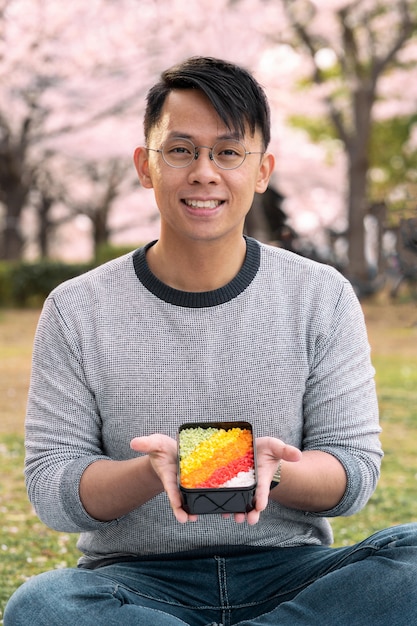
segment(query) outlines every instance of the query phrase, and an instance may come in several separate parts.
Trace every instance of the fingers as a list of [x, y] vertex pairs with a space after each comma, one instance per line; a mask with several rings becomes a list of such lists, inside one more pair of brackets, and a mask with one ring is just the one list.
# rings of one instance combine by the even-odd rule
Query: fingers
[[175, 455], [177, 450], [177, 445], [176, 440], [168, 436], [160, 434], [153, 434], [149, 436], [137, 437], [131, 439], [130, 446], [133, 450], [147, 454], [158, 453], [175, 450]]
[[261, 454], [266, 453], [269, 457], [273, 457], [276, 461], [281, 460], [292, 462], [296, 462], [302, 459], [302, 454], [300, 450], [292, 445], [286, 444], [282, 441], [278, 439], [269, 437], [261, 437], [257, 439], [257, 449]]
[[280, 460], [292, 462], [298, 462], [302, 457], [301, 451], [297, 448], [291, 445], [286, 444], [282, 441], [276, 438], [268, 437], [259, 437], [256, 441], [256, 445], [258, 468], [263, 466], [266, 464], [276, 463]]
[[171, 505], [174, 515], [178, 522], [182, 523], [183, 524], [189, 522], [193, 522], [197, 521], [198, 517], [198, 516], [194, 515], [190, 515], [180, 506], [181, 507], [176, 507], [174, 508], [171, 502]]

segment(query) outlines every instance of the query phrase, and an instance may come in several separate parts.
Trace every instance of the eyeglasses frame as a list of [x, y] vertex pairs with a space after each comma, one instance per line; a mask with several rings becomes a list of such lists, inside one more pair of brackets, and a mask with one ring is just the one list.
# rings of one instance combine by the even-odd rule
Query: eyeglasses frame
[[217, 141], [212, 147], [203, 145], [199, 146], [195, 146], [191, 140], [187, 139], [185, 140], [192, 145], [194, 150], [194, 155], [191, 159], [190, 162], [184, 165], [173, 165], [166, 160], [163, 149], [164, 148], [164, 144], [158, 149], [147, 147], [146, 146], [146, 150], [156, 152], [161, 154], [164, 161], [168, 166], [177, 169], [182, 169], [190, 166], [193, 162], [193, 161], [198, 159], [200, 155], [198, 151], [202, 148], [209, 149], [209, 157], [212, 162], [220, 169], [227, 171], [237, 169], [242, 166], [246, 159], [247, 155], [258, 154], [265, 154], [265, 151], [247, 151], [245, 145], [238, 140], [232, 139], [234, 141], [242, 146], [244, 150], [244, 157], [241, 163], [238, 165], [230, 168], [224, 167], [218, 164], [213, 155], [213, 151], [217, 144], [224, 140]]

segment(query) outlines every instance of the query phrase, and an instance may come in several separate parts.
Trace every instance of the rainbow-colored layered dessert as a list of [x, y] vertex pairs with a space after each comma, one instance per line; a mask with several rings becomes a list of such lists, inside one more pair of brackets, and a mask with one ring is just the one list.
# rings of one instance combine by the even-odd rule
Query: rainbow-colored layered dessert
[[202, 427], [194, 424], [190, 427], [184, 426], [179, 430], [179, 456], [180, 486], [188, 489], [211, 489], [228, 487], [233, 488], [254, 486], [255, 481], [254, 454], [252, 430], [238, 426], [232, 426], [226, 428], [208, 425]]

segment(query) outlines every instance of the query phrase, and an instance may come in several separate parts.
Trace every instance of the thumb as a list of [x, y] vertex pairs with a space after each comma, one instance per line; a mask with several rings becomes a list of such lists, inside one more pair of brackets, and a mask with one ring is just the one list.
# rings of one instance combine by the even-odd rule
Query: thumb
[[296, 462], [301, 460], [302, 456], [302, 454], [300, 450], [294, 446], [285, 444], [281, 455], [282, 460], [288, 461], [291, 462]]
[[166, 435], [160, 434], [152, 434], [152, 435], [133, 438], [130, 443], [130, 448], [138, 452], [141, 452], [146, 454], [162, 452], [168, 450], [172, 450], [175, 445], [176, 449], [176, 442], [177, 441]]

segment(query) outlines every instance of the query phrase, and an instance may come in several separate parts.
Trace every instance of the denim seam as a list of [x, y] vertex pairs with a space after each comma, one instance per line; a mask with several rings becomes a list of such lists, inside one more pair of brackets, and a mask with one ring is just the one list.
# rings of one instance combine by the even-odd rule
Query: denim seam
[[227, 586], [227, 581], [226, 560], [224, 557], [220, 557], [216, 556], [215, 559], [217, 563], [217, 567], [219, 588], [219, 594], [221, 607], [222, 623], [224, 626], [228, 626], [230, 624], [231, 614], [231, 608], [229, 602]]
[[[117, 583], [114, 587], [112, 594], [115, 598], [122, 599], [117, 595], [120, 588], [136, 596], [140, 597], [145, 598], [152, 601], [157, 602], [176, 607], [194, 610], [222, 610], [223, 606], [199, 605], [187, 605], [180, 603], [172, 601], [156, 596], [147, 594], [134, 589], [122, 583]], [[105, 576], [103, 577], [110, 578]]]

